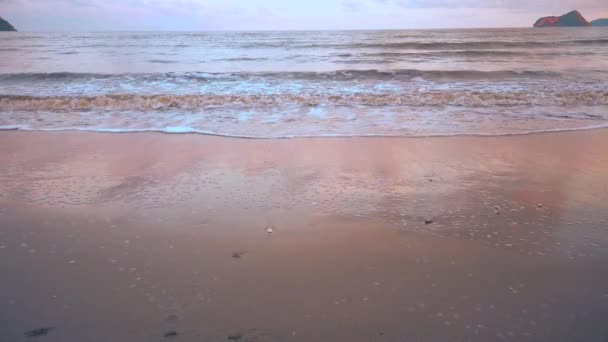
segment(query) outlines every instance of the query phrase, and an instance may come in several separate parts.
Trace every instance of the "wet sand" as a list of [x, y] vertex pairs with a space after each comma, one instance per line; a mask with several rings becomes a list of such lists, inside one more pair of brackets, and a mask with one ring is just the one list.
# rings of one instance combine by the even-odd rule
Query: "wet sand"
[[607, 341], [608, 330], [608, 129], [591, 131], [504, 137], [303, 139], [281, 140], [247, 140], [193, 135], [0, 132], [0, 341], [542, 341]]

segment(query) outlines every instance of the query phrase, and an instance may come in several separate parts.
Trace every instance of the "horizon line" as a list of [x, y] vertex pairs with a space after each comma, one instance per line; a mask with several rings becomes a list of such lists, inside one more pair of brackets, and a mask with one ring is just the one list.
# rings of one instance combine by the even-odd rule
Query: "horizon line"
[[[109, 32], [322, 32], [361, 31], [414, 31], [449, 30], [463, 30], [486, 29], [515, 29], [536, 28], [532, 26], [512, 26], [508, 27], [492, 26], [482, 26], [476, 27], [445, 27], [423, 28], [367, 28], [355, 29], [351, 28], [339, 29], [257, 29], [193, 29], [189, 30], [185, 29], [156, 30], [146, 29], [113, 29], [101, 30], [97, 29], [91, 30], [21, 30], [16, 27], [17, 31], [2, 31], [5, 33], [15, 32], [20, 33], [59, 33], [82, 32], [98, 33]], [[559, 27], [568, 29], [578, 27]], [[590, 27], [581, 27], [585, 29]]]

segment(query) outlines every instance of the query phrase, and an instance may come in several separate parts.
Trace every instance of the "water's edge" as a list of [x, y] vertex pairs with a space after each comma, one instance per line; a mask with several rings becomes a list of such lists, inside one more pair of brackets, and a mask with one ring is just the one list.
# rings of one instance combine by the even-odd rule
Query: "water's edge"
[[250, 136], [244, 135], [235, 135], [212, 132], [207, 132], [194, 130], [160, 129], [132, 129], [128, 130], [120, 129], [66, 128], [34, 129], [26, 127], [14, 126], [0, 126], [0, 134], [3, 132], [45, 132], [50, 133], [73, 132], [82, 132], [104, 134], [132, 134], [155, 133], [165, 135], [196, 135], [235, 139], [256, 140], [315, 139], [354, 138], [404, 138], [408, 139], [427, 138], [475, 137], [485, 138], [500, 137], [511, 137], [535, 135], [568, 133], [589, 131], [608, 130], [608, 122], [606, 124], [582, 127], [555, 129], [532, 130], [523, 132], [509, 133], [466, 133], [444, 134], [422, 134], [416, 135], [412, 134], [408, 135], [388, 134], [347, 134], [295, 135], [276, 137]]

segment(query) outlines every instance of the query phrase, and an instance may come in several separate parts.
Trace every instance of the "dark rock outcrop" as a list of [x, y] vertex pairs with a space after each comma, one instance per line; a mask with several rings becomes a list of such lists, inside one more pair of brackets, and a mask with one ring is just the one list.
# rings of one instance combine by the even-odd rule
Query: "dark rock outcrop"
[[2, 18], [0, 16], [0, 31], [17, 31], [11, 24]]
[[591, 26], [608, 26], [608, 18], [602, 18], [604, 19], [599, 19], [591, 21]]
[[590, 26], [589, 22], [576, 10], [563, 15], [558, 17], [554, 16], [545, 17], [538, 19], [534, 25], [534, 27], [581, 27]]

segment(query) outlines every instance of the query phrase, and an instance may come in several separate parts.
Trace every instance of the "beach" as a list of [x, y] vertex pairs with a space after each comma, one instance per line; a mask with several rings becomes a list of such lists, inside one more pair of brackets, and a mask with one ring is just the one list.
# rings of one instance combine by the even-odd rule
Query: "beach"
[[608, 332], [608, 31], [603, 27], [534, 29], [523, 28], [273, 31], [176, 31], [160, 28], [150, 31], [2, 32], [0, 45], [0, 342], [297, 341], [531, 341], [608, 341]]
[[608, 129], [502, 136], [246, 139], [187, 134], [2, 131], [0, 137], [0, 341], [193, 341], [606, 341], [608, 333]]

